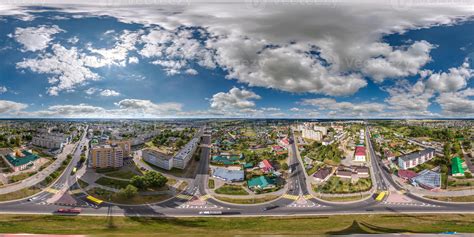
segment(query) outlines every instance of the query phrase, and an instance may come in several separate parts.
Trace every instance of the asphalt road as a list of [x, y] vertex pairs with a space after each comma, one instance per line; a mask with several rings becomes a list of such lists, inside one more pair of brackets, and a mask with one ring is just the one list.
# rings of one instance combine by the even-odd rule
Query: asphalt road
[[[419, 213], [474, 213], [474, 204], [462, 204], [444, 203], [425, 199], [407, 192], [407, 196], [416, 201], [408, 205], [389, 204], [378, 202], [371, 198], [362, 201], [350, 203], [330, 203], [311, 197], [303, 207], [295, 205], [295, 200], [282, 197], [267, 203], [252, 205], [243, 205], [224, 203], [211, 197], [207, 201], [207, 205], [187, 207], [188, 200], [176, 197], [158, 204], [136, 205], [114, 205], [105, 203], [99, 207], [83, 207], [82, 215], [119, 216], [151, 216], [156, 217], [165, 216], [169, 217], [190, 216], [200, 216], [199, 211], [218, 211], [227, 216], [277, 216], [310, 215], [353, 214], [384, 213], [402, 214]], [[44, 201], [53, 195], [44, 191], [36, 195], [34, 201], [21, 200], [5, 203], [0, 203], [0, 213], [49, 214], [54, 213], [61, 205], [43, 205]], [[208, 176], [210, 148], [203, 146], [201, 150], [201, 155], [196, 178], [182, 194], [199, 197], [205, 195]], [[302, 166], [296, 156], [296, 147], [293, 142], [289, 148], [293, 150], [290, 162], [293, 171], [288, 180], [289, 188], [286, 194], [300, 196], [309, 194]], [[390, 185], [397, 190], [402, 190], [382, 167], [369, 141], [368, 147], [373, 160], [374, 169], [376, 173], [377, 188], [383, 190], [389, 190]], [[71, 185], [70, 173], [80, 156], [80, 149], [74, 153], [74, 159], [68, 167], [66, 172], [59, 178], [55, 185]], [[206, 145], [210, 144], [210, 136], [204, 135], [202, 143]], [[264, 210], [266, 207], [274, 207], [270, 210]], [[79, 201], [84, 203], [83, 196]]]

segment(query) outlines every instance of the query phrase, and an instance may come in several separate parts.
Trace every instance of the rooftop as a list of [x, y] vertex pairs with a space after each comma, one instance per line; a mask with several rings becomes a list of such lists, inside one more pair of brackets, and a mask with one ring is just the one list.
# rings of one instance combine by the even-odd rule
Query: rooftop
[[18, 151], [15, 153], [8, 154], [7, 153], [6, 158], [10, 164], [16, 167], [17, 166], [19, 166], [27, 164], [30, 162], [34, 161], [39, 158], [38, 156], [26, 150], [22, 150], [24, 151]]
[[420, 157], [430, 153], [434, 153], [435, 151], [436, 150], [432, 148], [428, 148], [426, 149], [421, 151], [415, 152], [410, 153], [399, 157], [399, 159], [404, 160], [402, 161], [407, 161], [416, 159]]

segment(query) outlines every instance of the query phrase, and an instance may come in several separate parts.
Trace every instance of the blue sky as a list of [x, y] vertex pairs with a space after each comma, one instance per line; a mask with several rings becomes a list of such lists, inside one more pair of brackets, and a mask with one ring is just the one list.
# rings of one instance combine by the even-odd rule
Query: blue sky
[[61, 5], [54, 3], [37, 6], [8, 5], [0, 9], [0, 117], [142, 117], [151, 118], [174, 117], [246, 117], [367, 118], [474, 117], [474, 95], [471, 65], [474, 49], [474, 25], [471, 8], [460, 6], [412, 6], [402, 11], [391, 5], [384, 4], [350, 5], [288, 5], [267, 2], [263, 7], [223, 4], [189, 4], [167, 6], [151, 5]]

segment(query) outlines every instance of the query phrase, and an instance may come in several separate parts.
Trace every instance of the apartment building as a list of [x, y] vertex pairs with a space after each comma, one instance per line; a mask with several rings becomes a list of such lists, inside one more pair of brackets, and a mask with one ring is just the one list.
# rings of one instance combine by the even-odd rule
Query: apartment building
[[427, 149], [420, 151], [407, 154], [399, 157], [398, 160], [398, 165], [400, 169], [404, 170], [415, 167], [416, 166], [430, 160], [434, 157], [435, 151], [435, 149], [431, 148], [427, 148]]
[[165, 153], [157, 149], [152, 149], [149, 148], [142, 150], [142, 158], [147, 162], [156, 166], [167, 170], [171, 170], [173, 167], [173, 156]]
[[70, 141], [70, 137], [67, 135], [59, 133], [58, 134], [42, 133], [32, 138], [32, 144], [36, 146], [42, 147], [50, 149], [60, 149]]
[[184, 169], [187, 165], [192, 157], [198, 146], [200, 138], [194, 138], [184, 146], [174, 157], [173, 166], [180, 169]]
[[110, 168], [108, 167], [118, 168], [123, 166], [124, 151], [121, 146], [115, 144], [110, 145], [103, 145], [95, 146], [90, 149], [90, 166], [93, 168]]
[[191, 159], [197, 148], [199, 143], [199, 138], [194, 138], [184, 146], [176, 155], [172, 156], [171, 154], [167, 154], [157, 149], [144, 149], [142, 152], [142, 158], [146, 161], [154, 165], [167, 170], [171, 170], [173, 168], [184, 169], [187, 165]]
[[306, 128], [302, 130], [302, 137], [306, 139], [309, 139], [317, 141], [321, 141], [322, 139], [322, 133], [321, 131], [317, 131], [310, 129], [306, 129]]
[[115, 145], [119, 146], [122, 150], [123, 152], [123, 156], [125, 157], [129, 157], [131, 153], [131, 141], [127, 140], [113, 141], [115, 140], [110, 140], [106, 143], [110, 145]]

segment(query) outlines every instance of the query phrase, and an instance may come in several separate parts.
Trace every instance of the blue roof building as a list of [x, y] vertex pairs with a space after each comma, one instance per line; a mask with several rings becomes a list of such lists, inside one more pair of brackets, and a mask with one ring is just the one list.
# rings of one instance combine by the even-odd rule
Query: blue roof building
[[213, 170], [213, 177], [226, 181], [231, 182], [239, 182], [243, 181], [245, 176], [244, 174], [244, 170], [235, 170], [222, 168], [218, 167]]

